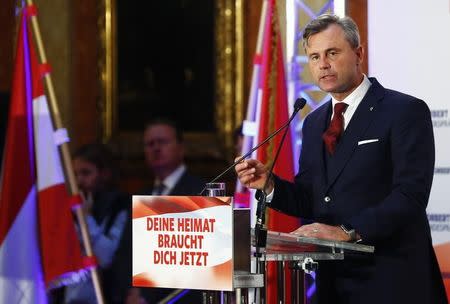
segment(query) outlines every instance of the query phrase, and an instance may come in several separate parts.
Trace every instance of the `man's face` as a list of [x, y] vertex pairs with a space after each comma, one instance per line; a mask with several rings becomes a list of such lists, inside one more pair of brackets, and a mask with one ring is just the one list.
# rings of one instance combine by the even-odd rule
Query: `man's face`
[[93, 193], [100, 187], [101, 181], [101, 175], [97, 167], [93, 164], [80, 158], [75, 158], [73, 162], [73, 166], [76, 180], [78, 185], [80, 189], [84, 194]]
[[145, 131], [143, 140], [144, 142], [144, 152], [147, 165], [157, 174], [159, 172], [170, 173], [178, 167], [182, 163], [184, 155], [184, 149], [182, 144], [177, 141], [175, 129], [169, 125], [161, 124], [157, 124], [148, 127]]
[[306, 49], [306, 53], [308, 57], [308, 64], [313, 77], [318, 86], [324, 91], [330, 93], [338, 100], [342, 100], [347, 96], [359, 85], [362, 80], [362, 74], [360, 66], [362, 62], [363, 51], [362, 47], [352, 48], [348, 41], [346, 40], [344, 32], [340, 26], [333, 24], [321, 32], [310, 36]]

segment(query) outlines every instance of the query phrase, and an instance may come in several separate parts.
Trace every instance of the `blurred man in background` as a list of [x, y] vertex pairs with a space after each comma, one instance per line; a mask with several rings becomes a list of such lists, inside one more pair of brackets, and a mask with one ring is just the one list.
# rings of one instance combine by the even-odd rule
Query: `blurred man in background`
[[141, 194], [154, 195], [196, 195], [201, 191], [204, 186], [204, 182], [200, 178], [189, 173], [184, 162], [185, 151], [183, 134], [181, 130], [175, 122], [164, 118], [160, 118], [150, 121], [146, 126], [143, 137], [145, 160], [147, 165], [154, 177], [153, 183], [150, 187], [143, 190]]
[[[159, 118], [151, 121], [146, 125], [143, 136], [144, 154], [146, 163], [153, 177], [153, 181], [150, 186], [138, 192], [139, 195], [198, 195], [205, 185], [204, 181], [200, 178], [189, 173], [184, 162], [185, 152], [183, 134], [177, 123], [169, 119], [163, 118]], [[131, 223], [129, 223], [126, 238], [120, 248], [123, 264], [128, 267], [125, 284], [127, 288], [125, 295], [125, 303], [130, 304], [157, 303], [171, 294], [175, 289], [159, 288], [131, 288]], [[202, 292], [194, 290], [186, 290], [181, 298], [176, 303], [202, 303]]]

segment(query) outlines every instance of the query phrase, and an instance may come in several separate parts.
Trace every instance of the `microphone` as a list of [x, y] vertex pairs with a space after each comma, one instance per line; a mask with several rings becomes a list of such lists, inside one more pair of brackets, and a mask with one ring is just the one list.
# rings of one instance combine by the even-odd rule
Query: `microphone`
[[288, 128], [286, 128], [278, 147], [267, 177], [263, 186], [262, 190], [257, 190], [255, 195], [258, 202], [256, 214], [255, 233], [255, 246], [256, 250], [255, 254], [259, 257], [260, 253], [260, 248], [266, 248], [267, 233], [267, 229], [265, 227], [265, 214], [267, 206], [267, 198], [268, 194], [266, 191], [268, 185], [270, 181], [273, 177], [273, 171], [281, 150], [287, 134]]
[[[261, 256], [261, 248], [266, 248], [267, 234], [267, 230], [265, 227], [265, 214], [267, 206], [267, 195], [266, 189], [270, 181], [273, 177], [273, 170], [278, 158], [280, 153], [287, 134], [288, 128], [286, 128], [277, 150], [269, 171], [267, 178], [263, 186], [262, 190], [257, 190], [256, 196], [258, 203], [256, 214], [255, 233], [255, 256], [258, 261]], [[297, 111], [302, 108], [303, 108], [306, 103], [306, 99], [300, 98], [302, 99], [297, 99], [296, 104], [297, 106], [297, 101], [299, 102], [298, 106], [299, 108]], [[292, 115], [288, 122], [289, 125], [293, 118], [293, 117]], [[294, 111], [298, 108], [294, 108], [293, 116], [296, 112]]]
[[[289, 126], [291, 122], [297, 113], [305, 106], [306, 102], [305, 98], [297, 98], [294, 104], [294, 110], [291, 116], [287, 122], [282, 126], [270, 135], [260, 143], [249, 151], [228, 167], [222, 172], [210, 181], [209, 183], [214, 183], [233, 168], [239, 163], [243, 160], [249, 156], [256, 150], [266, 143], [284, 129]], [[200, 196], [206, 190], [207, 186], [205, 186], [199, 194]], [[285, 131], [281, 144], [282, 144], [286, 135]], [[280, 154], [278, 150], [277, 155]], [[264, 188], [268, 185], [265, 185], [264, 187]], [[272, 166], [273, 169], [273, 163]]]

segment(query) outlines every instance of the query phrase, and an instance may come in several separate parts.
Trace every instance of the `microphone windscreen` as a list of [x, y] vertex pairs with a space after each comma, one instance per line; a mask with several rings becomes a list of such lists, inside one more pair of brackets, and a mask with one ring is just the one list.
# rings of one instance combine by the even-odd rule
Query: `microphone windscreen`
[[294, 104], [294, 110], [297, 111], [302, 110], [306, 103], [306, 99], [304, 98], [297, 98]]

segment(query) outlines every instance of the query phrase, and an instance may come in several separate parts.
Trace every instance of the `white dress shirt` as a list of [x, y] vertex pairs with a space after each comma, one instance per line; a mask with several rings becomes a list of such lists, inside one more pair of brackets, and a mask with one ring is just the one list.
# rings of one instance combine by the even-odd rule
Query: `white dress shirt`
[[[349, 105], [343, 115], [344, 117], [344, 130], [345, 130], [354, 114], [357, 108], [368, 91], [371, 85], [370, 81], [366, 75], [362, 75], [364, 76], [363, 80], [359, 86], [350, 94], [342, 101], [338, 101], [332, 97], [332, 109], [334, 109], [334, 105], [339, 102], [343, 102]], [[267, 196], [266, 201], [271, 202], [274, 192], [274, 188], [271, 193]], [[331, 118], [332, 120], [333, 114]]]
[[167, 195], [170, 193], [186, 170], [186, 166], [182, 163], [181, 165], [162, 181], [158, 179], [155, 180], [154, 183], [152, 195], [157, 195], [156, 191], [161, 183], [164, 184], [164, 190], [159, 194], [162, 195]]
[[[371, 85], [370, 81], [365, 74], [363, 80], [357, 88], [342, 101], [338, 101], [332, 97], [332, 109], [334, 109], [335, 104], [339, 102], [343, 102], [349, 105], [343, 115], [344, 117], [344, 130], [345, 130], [359, 105], [369, 89]], [[332, 115], [331, 119], [334, 116]]]

